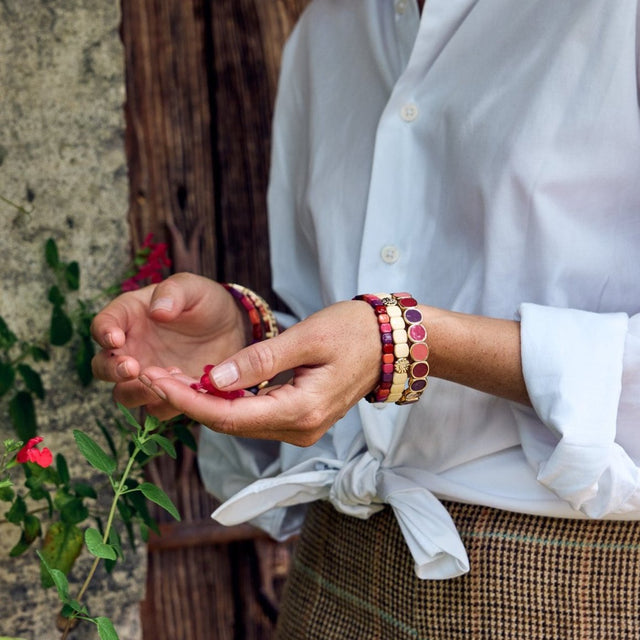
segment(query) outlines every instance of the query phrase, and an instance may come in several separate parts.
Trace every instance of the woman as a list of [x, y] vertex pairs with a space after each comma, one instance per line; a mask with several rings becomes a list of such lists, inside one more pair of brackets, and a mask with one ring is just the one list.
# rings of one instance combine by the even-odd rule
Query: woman
[[[286, 46], [276, 107], [269, 203], [274, 288], [296, 317], [279, 317], [286, 330], [276, 337], [245, 345], [265, 333], [244, 312], [253, 305], [267, 326], [269, 312], [253, 292], [181, 273], [154, 287], [122, 296], [95, 318], [93, 332], [103, 350], [94, 361], [96, 376], [115, 382], [115, 397], [128, 406], [144, 404], [162, 418], [182, 411], [205, 425], [199, 456], [205, 484], [225, 501], [213, 516], [226, 524], [250, 520], [280, 539], [298, 531], [307, 515], [278, 626], [280, 638], [533, 638], [638, 637], [640, 526], [640, 281], [637, 264], [640, 246], [640, 136], [636, 0], [603, 1], [430, 0], [423, 10], [415, 0], [313, 1]], [[428, 337], [430, 384], [407, 406], [385, 401], [385, 333], [393, 334], [393, 348], [413, 345], [406, 335], [381, 329], [379, 306], [402, 307], [410, 292]], [[208, 362], [214, 391], [254, 390], [235, 400], [199, 393], [197, 379]], [[291, 382], [256, 391], [256, 386], [286, 372]], [[402, 357], [389, 352], [395, 372]]]

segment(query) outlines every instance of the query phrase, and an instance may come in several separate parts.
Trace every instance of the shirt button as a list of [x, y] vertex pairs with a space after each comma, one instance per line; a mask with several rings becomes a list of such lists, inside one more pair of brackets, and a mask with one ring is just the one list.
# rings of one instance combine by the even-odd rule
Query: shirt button
[[399, 259], [400, 255], [399, 249], [393, 245], [387, 245], [382, 248], [381, 252], [381, 256], [383, 261], [388, 264], [394, 264]]
[[415, 120], [418, 116], [418, 108], [416, 104], [412, 103], [408, 103], [402, 107], [400, 114], [402, 119], [406, 122], [411, 122]]
[[398, 14], [404, 14], [405, 11], [407, 6], [407, 0], [397, 0], [395, 7]]

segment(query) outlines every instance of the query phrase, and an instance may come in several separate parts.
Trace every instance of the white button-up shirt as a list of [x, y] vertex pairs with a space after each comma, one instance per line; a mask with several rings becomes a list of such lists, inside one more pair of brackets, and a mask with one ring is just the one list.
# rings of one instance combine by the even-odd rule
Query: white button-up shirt
[[365, 518], [387, 503], [394, 509], [421, 578], [443, 578], [467, 572], [469, 560], [452, 522], [438, 497], [529, 513], [568, 517], [640, 518], [640, 116], [638, 104], [637, 0], [531, 0], [428, 0], [421, 18], [415, 0], [315, 0], [300, 20], [285, 50], [274, 127], [272, 169], [269, 197], [274, 288], [300, 319], [324, 306], [369, 291], [410, 291], [422, 303], [458, 311], [521, 320], [523, 368], [533, 409], [434, 378], [418, 404], [379, 408], [363, 401], [311, 448], [241, 440], [206, 431], [201, 442], [200, 461], [205, 484], [218, 495], [227, 499], [213, 516], [226, 524], [251, 520], [281, 539], [299, 529], [305, 502], [327, 498], [342, 512]]

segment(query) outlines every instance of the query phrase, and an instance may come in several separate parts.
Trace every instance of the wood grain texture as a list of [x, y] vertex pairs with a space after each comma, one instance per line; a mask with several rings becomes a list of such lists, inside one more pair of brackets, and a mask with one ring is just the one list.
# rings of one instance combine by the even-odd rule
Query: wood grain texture
[[[175, 271], [189, 271], [250, 286], [278, 307], [271, 289], [267, 236], [266, 203], [271, 125], [282, 46], [308, 0], [121, 0], [126, 72], [126, 143], [130, 188], [129, 218], [133, 247], [138, 247], [147, 233], [153, 232], [156, 240], [168, 242]], [[144, 640], [269, 640], [273, 632], [280, 591], [294, 544], [276, 544], [248, 525], [226, 529], [212, 522], [209, 516], [218, 503], [202, 489], [193, 453], [183, 450], [177, 462], [167, 459], [149, 469], [150, 479], [165, 488], [184, 518], [175, 524], [160, 510], [155, 511], [163, 536], [150, 539], [146, 598], [142, 605]]]

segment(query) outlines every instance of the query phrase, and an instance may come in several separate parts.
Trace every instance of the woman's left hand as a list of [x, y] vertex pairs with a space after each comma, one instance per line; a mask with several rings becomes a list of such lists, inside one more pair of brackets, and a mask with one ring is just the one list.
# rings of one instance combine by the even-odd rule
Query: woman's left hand
[[194, 390], [190, 385], [191, 379], [159, 367], [149, 367], [141, 372], [140, 380], [178, 411], [216, 431], [236, 436], [278, 440], [300, 446], [311, 446], [355, 404], [375, 387], [380, 375], [381, 343], [376, 318], [368, 304], [361, 301], [346, 301], [329, 306], [288, 329], [276, 337], [247, 347], [217, 365], [211, 373], [215, 386], [225, 391], [249, 388], [290, 370], [292, 378], [291, 383], [271, 388], [255, 396], [226, 399]]

